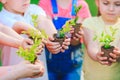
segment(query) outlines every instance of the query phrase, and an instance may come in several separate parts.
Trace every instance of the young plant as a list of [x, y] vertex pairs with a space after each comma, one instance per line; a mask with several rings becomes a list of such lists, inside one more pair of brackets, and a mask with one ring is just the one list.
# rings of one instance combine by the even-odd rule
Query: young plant
[[[42, 39], [46, 39], [48, 37], [44, 30], [38, 31], [40, 30], [34, 29], [30, 29], [27, 31], [23, 31], [23, 34], [28, 34], [33, 41], [34, 43], [31, 47], [30, 49], [23, 49], [21, 46], [17, 52], [19, 56], [23, 57], [24, 59], [30, 61], [32, 63], [34, 63], [37, 58], [36, 53], [38, 49], [38, 46], [41, 44], [42, 40]], [[37, 15], [33, 15], [32, 17], [32, 21], [35, 27], [39, 26], [38, 25], [37, 18], [38, 16]]]
[[78, 19], [79, 19], [78, 14], [79, 10], [80, 11], [82, 7], [82, 5], [79, 5], [77, 8], [76, 4], [74, 7], [75, 11], [75, 18], [70, 20], [69, 22], [66, 22], [65, 26], [69, 26], [67, 27], [73, 26], [74, 30], [74, 34], [73, 32], [72, 36], [76, 36], [74, 35], [79, 31], [81, 24], [82, 23], [77, 23]]
[[66, 37], [71, 37], [71, 34], [69, 32], [71, 28], [68, 26], [66, 26], [64, 27], [57, 31], [57, 32], [58, 33], [53, 35], [54, 39], [54, 42], [59, 42], [61, 46], [63, 42]]
[[111, 47], [111, 42], [113, 42], [115, 38], [115, 34], [117, 30], [118, 29], [115, 29], [111, 27], [110, 28], [110, 34], [106, 33], [107, 32], [102, 32], [100, 36], [101, 37], [99, 37], [95, 35], [94, 39], [92, 40], [94, 40], [98, 39], [99, 41], [105, 49], [107, 49]]
[[58, 38], [64, 38], [66, 34], [68, 34], [70, 30], [70, 27], [68, 26], [63, 27], [62, 29], [58, 30], [57, 35]]
[[113, 52], [114, 46], [111, 45], [111, 44], [115, 39], [115, 35], [118, 29], [111, 28], [113, 27], [111, 25], [110, 27], [109, 30], [110, 28], [110, 33], [105, 32], [105, 31], [101, 33], [101, 35], [100, 36], [96, 36], [96, 34], [93, 40], [98, 40], [100, 42], [101, 46], [101, 51], [104, 52], [104, 56], [107, 56], [108, 57], [108, 61], [110, 56], [109, 53]]
[[[70, 21], [68, 21], [65, 23], [65, 27], [62, 28], [62, 29], [58, 30], [57, 34], [54, 34], [54, 38], [56, 39], [54, 40], [55, 42], [59, 42], [62, 45], [62, 43], [64, 40], [66, 35], [67, 37], [71, 37], [71, 34], [69, 33], [70, 32], [70, 30], [71, 29], [70, 26], [75, 26], [77, 24], [78, 16], [77, 16], [80, 9], [83, 7], [81, 5], [77, 7], [77, 6], [74, 6], [75, 9], [75, 14], [76, 14], [75, 18], [70, 20]], [[77, 30], [77, 33], [79, 29], [76, 28], [75, 30]], [[79, 25], [78, 25], [78, 28], [79, 28]], [[74, 27], [75, 28], [75, 27]], [[75, 32], [76, 32], [76, 31]]]

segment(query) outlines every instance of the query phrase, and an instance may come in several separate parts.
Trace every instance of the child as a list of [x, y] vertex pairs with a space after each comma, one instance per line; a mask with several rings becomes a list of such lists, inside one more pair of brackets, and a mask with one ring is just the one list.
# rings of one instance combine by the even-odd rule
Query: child
[[[39, 77], [43, 75], [44, 71], [43, 68], [44, 70], [43, 66], [40, 61], [36, 61], [34, 65], [30, 63], [27, 61], [23, 61], [22, 63], [12, 66], [4, 67], [0, 67], [0, 80], [14, 80], [18, 79], [17, 80], [21, 78], [31, 77], [35, 78], [33, 77]], [[9, 46], [18, 48], [18, 47], [22, 46], [23, 48], [27, 47], [25, 48], [30, 48], [26, 46], [31, 46], [26, 44], [29, 44], [27, 43], [32, 44], [32, 41], [30, 40], [22, 40], [24, 39], [10, 28], [7, 27], [1, 24], [0, 25], [0, 44], [4, 45], [8, 45]], [[17, 38], [21, 38], [21, 40], [20, 40]], [[38, 74], [39, 75], [34, 75], [34, 74]], [[35, 71], [38, 70], [37, 72]], [[18, 73], [19, 71], [19, 75]], [[27, 75], [24, 75], [25, 74]]]
[[[1, 0], [1, 3], [2, 1], [4, 7], [1, 12], [0, 15], [0, 17], [3, 19], [0, 19], [0, 20], [2, 23], [11, 27], [17, 22], [22, 21], [27, 23], [33, 25], [31, 19], [31, 15], [33, 14], [38, 15], [39, 21], [38, 19], [39, 23], [39, 27], [40, 29], [44, 29], [47, 33], [47, 34], [51, 35], [57, 31], [53, 28], [55, 27], [52, 27], [50, 21], [49, 23], [49, 19], [47, 19], [44, 11], [39, 7], [35, 5], [30, 5], [30, 0], [18, 0], [20, 1], [12, 0]], [[11, 54], [10, 58], [11, 56], [10, 60], [10, 64], [14, 64], [18, 62], [20, 62], [18, 61], [22, 59], [18, 58], [14, 53], [15, 53], [15, 50], [11, 50]], [[45, 59], [45, 54], [43, 54], [39, 57], [42, 57], [39, 59], [43, 59], [44, 62], [46, 62]], [[43, 78], [44, 80], [48, 80], [47, 77], [47, 71], [46, 69], [46, 73]], [[40, 79], [42, 79], [41, 77]]]
[[[83, 24], [84, 36], [83, 34], [85, 44], [86, 46], [86, 52], [84, 56], [84, 61], [83, 65], [84, 71], [84, 79], [87, 80], [116, 80], [120, 80], [120, 63], [115, 60], [119, 57], [120, 53], [120, 43], [119, 45], [120, 39], [120, 17], [120, 0], [95, 0], [100, 13], [100, 16], [96, 17], [89, 18], [84, 21]], [[107, 60], [107, 57], [103, 57], [103, 52], [101, 52], [100, 48], [100, 44], [96, 41], [93, 40], [93, 39], [96, 34], [98, 36], [102, 33], [100, 32], [106, 31], [108, 34], [110, 30], [109, 27], [111, 26], [117, 29], [117, 31], [115, 35], [115, 39], [112, 43], [112, 44], [115, 48], [113, 52], [114, 53], [110, 53], [111, 58], [110, 59], [109, 58], [110, 62], [105, 60]], [[104, 65], [100, 65], [102, 64], [106, 64]], [[111, 61], [112, 63], [112, 64], [110, 63]], [[100, 62], [101, 64], [99, 64]], [[108, 65], [110, 66], [107, 66]]]
[[[82, 67], [82, 57], [81, 44], [79, 39], [80, 35], [77, 39], [73, 38], [71, 40], [71, 45], [70, 45], [68, 50], [67, 50], [63, 53], [57, 53], [60, 52], [55, 50], [58, 48], [49, 46], [50, 44], [53, 45], [55, 44], [51, 42], [48, 44], [46, 44], [47, 48], [50, 51], [48, 52], [47, 50], [47, 63], [49, 76], [49, 80], [80, 80], [81, 73]], [[79, 18], [78, 23], [81, 23], [85, 18], [90, 17], [90, 14], [88, 6], [84, 0], [40, 0], [39, 5], [41, 7], [46, 11], [48, 17], [52, 20], [54, 24], [56, 29], [58, 30], [62, 28], [66, 21], [67, 21], [75, 17], [74, 5], [82, 5], [82, 9], [80, 10], [78, 14]], [[53, 48], [52, 49], [52, 50], [49, 49]], [[52, 42], [52, 39], [51, 40]]]

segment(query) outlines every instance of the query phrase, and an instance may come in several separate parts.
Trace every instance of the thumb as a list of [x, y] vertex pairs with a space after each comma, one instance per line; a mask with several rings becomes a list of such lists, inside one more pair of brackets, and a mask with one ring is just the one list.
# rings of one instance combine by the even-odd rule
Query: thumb
[[55, 39], [53, 37], [49, 37], [49, 40], [52, 41]]
[[29, 39], [25, 39], [25, 42], [30, 45], [34, 44], [33, 43], [33, 40]]

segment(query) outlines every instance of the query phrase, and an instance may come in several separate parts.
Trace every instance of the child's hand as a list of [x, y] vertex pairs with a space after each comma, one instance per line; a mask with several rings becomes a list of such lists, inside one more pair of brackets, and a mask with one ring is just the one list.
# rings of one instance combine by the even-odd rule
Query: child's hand
[[68, 50], [68, 47], [70, 44], [71, 39], [70, 38], [66, 38], [63, 43], [62, 46], [61, 52], [64, 52], [67, 48]]
[[104, 57], [104, 52], [98, 52], [96, 55], [97, 60], [100, 64], [105, 65], [111, 65], [112, 63], [110, 61], [109, 62], [107, 57]]
[[17, 78], [17, 79], [26, 78], [31, 78], [29, 77], [34, 78], [38, 77], [43, 76], [44, 72], [44, 68], [43, 63], [38, 60], [39, 61], [34, 62], [36, 63], [34, 64], [29, 63], [31, 62], [25, 61], [15, 66], [13, 70], [13, 74], [15, 74]]
[[117, 60], [120, 56], [120, 52], [119, 48], [117, 48], [115, 47], [112, 54], [111, 52], [110, 54], [111, 58], [109, 58], [109, 61], [113, 62], [113, 63], [117, 61]]
[[37, 47], [36, 54], [39, 55], [41, 54], [43, 50], [45, 45], [44, 44], [43, 42]]
[[46, 44], [47, 49], [53, 54], [56, 54], [60, 52], [62, 47], [60, 45], [58, 42], [53, 42], [54, 38], [49, 38], [49, 39]]
[[[81, 39], [79, 38], [82, 38], [83, 32], [84, 31], [80, 28], [79, 32], [75, 34], [75, 36], [71, 38], [77, 41]], [[70, 32], [72, 33], [70, 34], [74, 33], [74, 28], [72, 28]]]
[[21, 46], [25, 49], [30, 49], [30, 48], [33, 43], [34, 42], [30, 39], [26, 38], [24, 39], [23, 40]]
[[[71, 45], [75, 46], [79, 44], [80, 44], [80, 39], [82, 39], [83, 34], [83, 30], [81, 29], [77, 32], [79, 33], [76, 33], [74, 37], [72, 37], [71, 41]], [[72, 35], [74, 32], [74, 28], [72, 28], [70, 32]]]
[[35, 73], [31, 78], [35, 78], [43, 76], [44, 72], [45, 72], [43, 64], [40, 60], [36, 60], [35, 65], [41, 66], [39, 67], [40, 71], [39, 73]]
[[38, 47], [36, 53], [38, 55], [40, 55], [42, 52], [44, 48], [46, 43], [47, 43], [47, 40], [46, 39], [42, 39], [42, 41]]

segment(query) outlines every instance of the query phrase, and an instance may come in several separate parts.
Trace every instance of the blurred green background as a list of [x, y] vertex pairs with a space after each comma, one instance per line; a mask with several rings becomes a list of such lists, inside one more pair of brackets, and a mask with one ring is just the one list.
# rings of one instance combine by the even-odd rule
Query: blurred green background
[[[95, 4], [95, 0], [84, 0], [88, 3], [90, 11], [92, 15], [92, 16], [96, 16], [97, 14], [97, 9]], [[31, 0], [31, 3], [36, 4], [38, 4], [39, 0]], [[2, 7], [2, 6], [1, 2], [0, 5], [0, 11]], [[1, 62], [0, 60], [0, 64], [1, 66]]]

